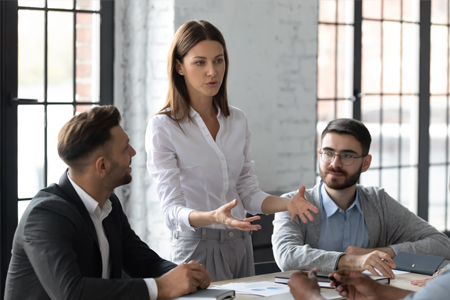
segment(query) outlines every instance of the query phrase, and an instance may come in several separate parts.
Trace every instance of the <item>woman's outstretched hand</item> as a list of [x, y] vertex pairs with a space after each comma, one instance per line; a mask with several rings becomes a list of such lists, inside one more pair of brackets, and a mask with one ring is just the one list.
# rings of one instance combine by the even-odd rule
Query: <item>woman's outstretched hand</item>
[[297, 194], [287, 203], [287, 208], [291, 216], [292, 222], [297, 216], [297, 214], [304, 224], [309, 221], [314, 221], [314, 218], [311, 213], [312, 212], [317, 214], [319, 212], [318, 208], [305, 199], [305, 186], [302, 186], [299, 190]]
[[239, 219], [232, 216], [231, 211], [238, 203], [236, 199], [220, 207], [214, 211], [214, 215], [217, 223], [221, 223], [226, 225], [232, 228], [241, 230], [246, 231], [254, 230], [255, 231], [261, 229], [261, 225], [250, 224], [254, 221], [260, 219], [260, 216], [254, 216], [249, 218], [243, 219]]

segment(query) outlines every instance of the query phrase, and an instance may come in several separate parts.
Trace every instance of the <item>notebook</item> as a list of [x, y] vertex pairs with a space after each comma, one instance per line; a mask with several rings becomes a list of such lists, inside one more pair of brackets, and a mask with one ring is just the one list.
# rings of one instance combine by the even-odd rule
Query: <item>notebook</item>
[[197, 290], [197, 292], [190, 294], [184, 295], [180, 297], [172, 299], [173, 300], [216, 300], [233, 299], [235, 296], [235, 291], [233, 290], [221, 289], [205, 289], [201, 290]]
[[[390, 279], [389, 277], [379, 276], [375, 276], [371, 275], [371, 277], [372, 279], [377, 281], [382, 284], [390, 284]], [[276, 276], [275, 278], [275, 282], [278, 283], [287, 284], [288, 280], [289, 282], [290, 277], [282, 276]], [[321, 288], [331, 288], [328, 279], [327, 281], [319, 280], [318, 279], [319, 282], [318, 283]]]
[[444, 260], [444, 257], [428, 255], [418, 254], [403, 252], [399, 252], [393, 259], [396, 265], [396, 269], [416, 273], [428, 275], [433, 275], [438, 269]]

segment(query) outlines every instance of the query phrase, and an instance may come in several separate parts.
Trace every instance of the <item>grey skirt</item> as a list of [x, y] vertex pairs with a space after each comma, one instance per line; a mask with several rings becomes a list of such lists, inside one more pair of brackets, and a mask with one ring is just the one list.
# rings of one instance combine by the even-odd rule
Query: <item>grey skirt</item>
[[253, 253], [251, 236], [251, 232], [231, 229], [224, 230], [205, 228], [199, 228], [192, 231], [173, 232], [173, 236], [171, 256], [174, 263], [179, 264], [193, 260], [203, 264], [211, 277], [213, 281], [218, 281], [251, 276], [255, 275]]

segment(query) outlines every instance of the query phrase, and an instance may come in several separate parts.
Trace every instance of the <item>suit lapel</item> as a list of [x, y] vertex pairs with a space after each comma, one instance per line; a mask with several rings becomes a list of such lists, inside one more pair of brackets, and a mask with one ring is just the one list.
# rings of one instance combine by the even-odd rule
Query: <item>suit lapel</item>
[[59, 186], [66, 196], [62, 198], [64, 198], [76, 206], [85, 223], [89, 233], [96, 243], [98, 247], [99, 245], [97, 234], [94, 225], [90, 216], [84, 204], [78, 195], [70, 182], [68, 178], [68, 169], [60, 178]]
[[118, 199], [114, 194], [111, 194], [110, 199], [112, 203], [112, 209], [110, 213], [103, 221], [103, 225], [105, 232], [105, 234], [108, 240], [110, 251], [111, 274], [111, 278], [121, 278], [122, 266], [122, 239], [121, 241], [122, 236], [120, 224], [121, 224], [119, 208], [117, 207]]

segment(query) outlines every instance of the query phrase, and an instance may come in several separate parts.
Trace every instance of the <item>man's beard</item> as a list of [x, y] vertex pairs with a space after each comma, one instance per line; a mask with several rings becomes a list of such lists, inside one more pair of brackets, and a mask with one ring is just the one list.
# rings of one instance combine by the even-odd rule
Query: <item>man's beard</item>
[[[325, 173], [320, 167], [320, 175], [322, 179], [326, 185], [328, 187], [335, 190], [343, 190], [352, 186], [356, 184], [358, 181], [360, 177], [362, 168], [362, 163], [361, 166], [359, 170], [354, 173], [350, 175], [339, 167], [338, 168], [334, 168], [330, 167], [325, 169]], [[343, 183], [339, 183], [337, 179], [329, 178], [328, 179], [326, 175], [331, 172], [343, 174], [345, 179]]]
[[128, 166], [124, 167], [120, 167], [120, 165], [112, 160], [111, 165], [111, 175], [110, 179], [111, 185], [115, 188], [129, 183], [132, 181], [132, 177], [130, 173], [128, 171]]

